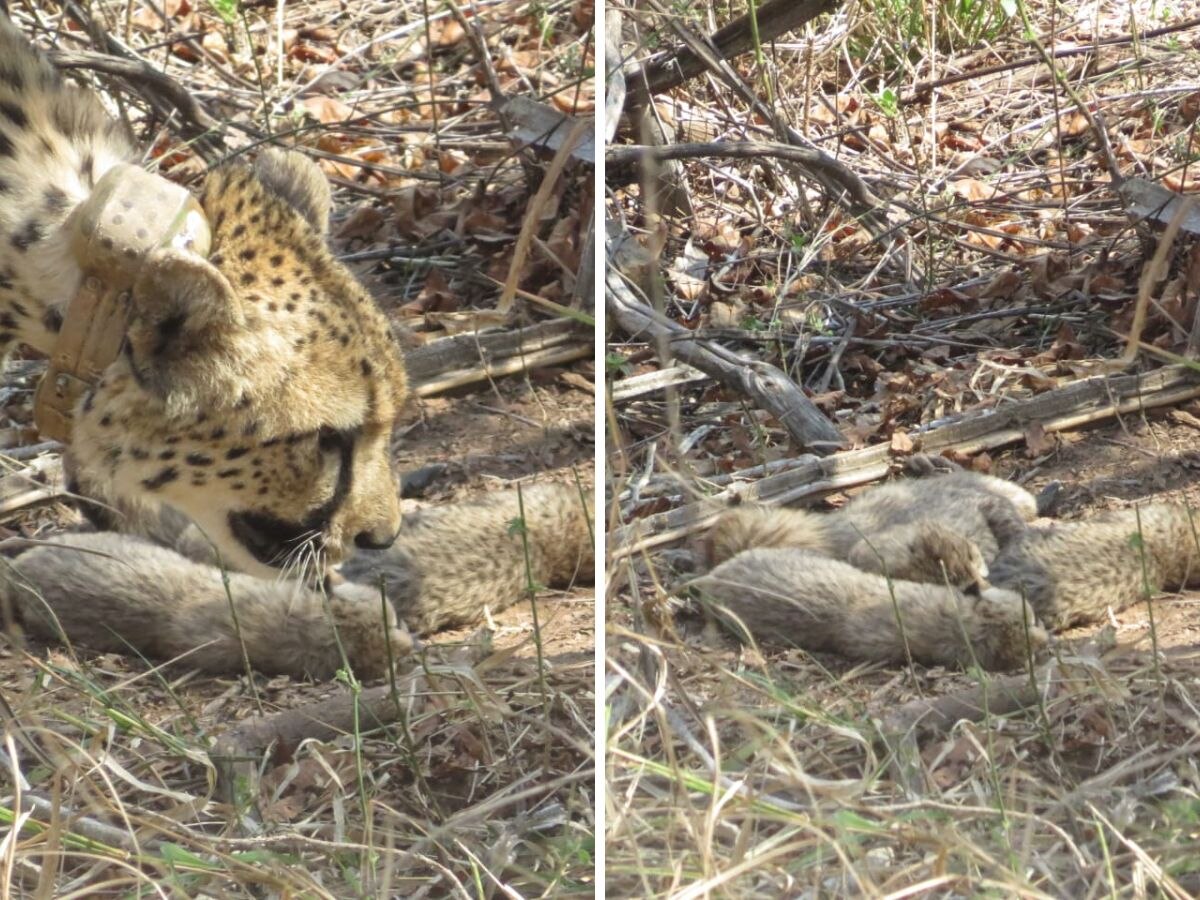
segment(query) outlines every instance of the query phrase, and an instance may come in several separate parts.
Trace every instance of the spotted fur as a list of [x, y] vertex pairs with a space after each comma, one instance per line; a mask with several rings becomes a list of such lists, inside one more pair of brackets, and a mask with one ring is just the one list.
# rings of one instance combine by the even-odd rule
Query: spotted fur
[[[168, 249], [151, 252], [135, 284], [126, 348], [76, 410], [69, 469], [79, 490], [126, 515], [126, 521], [107, 523], [130, 530], [133, 521], [166, 505], [185, 513], [201, 527], [229, 565], [260, 574], [293, 564], [303, 555], [331, 565], [343, 558], [349, 545], [380, 547], [389, 545], [401, 525], [398, 492], [390, 456], [390, 431], [408, 390], [401, 358], [384, 317], [364, 290], [324, 245], [330, 206], [329, 185], [311, 161], [296, 153], [268, 150], [251, 166], [233, 163], [209, 174], [199, 197], [214, 233], [210, 259]], [[92, 93], [67, 83], [7, 20], [0, 19], [0, 353], [22, 343], [48, 354], [82, 273], [68, 250], [64, 222], [107, 170], [134, 157], [134, 144]]]

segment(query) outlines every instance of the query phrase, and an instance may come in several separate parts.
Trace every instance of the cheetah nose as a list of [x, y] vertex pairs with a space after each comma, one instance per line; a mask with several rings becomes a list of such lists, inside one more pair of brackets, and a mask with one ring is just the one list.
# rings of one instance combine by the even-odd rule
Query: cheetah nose
[[391, 547], [398, 536], [399, 531], [389, 532], [365, 530], [358, 533], [354, 539], [355, 546], [361, 549], [382, 550]]

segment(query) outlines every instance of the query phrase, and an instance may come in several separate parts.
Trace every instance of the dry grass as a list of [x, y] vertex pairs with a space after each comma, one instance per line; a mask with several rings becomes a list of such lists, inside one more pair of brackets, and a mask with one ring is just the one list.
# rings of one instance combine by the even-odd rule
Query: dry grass
[[[135, 659], [6, 646], [0, 650], [4, 735], [0, 758], [0, 895], [16, 897], [415, 897], [568, 896], [592, 893], [594, 848], [593, 669], [590, 657], [563, 643], [561, 619], [590, 621], [591, 598], [579, 591], [565, 598], [541, 593], [540, 629], [503, 617], [491, 642], [453, 635], [418, 660], [437, 685], [407, 699], [403, 721], [386, 729], [361, 729], [336, 741], [278, 748], [260, 763], [260, 788], [246, 809], [222, 804], [207, 749], [232, 722], [356, 690], [351, 676], [329, 686], [250, 678], [213, 679]], [[114, 40], [182, 86], [221, 125], [220, 142], [152, 97], [147, 86], [97, 79], [148, 151], [147, 162], [179, 182], [195, 185], [207, 167], [275, 138], [317, 157], [335, 187], [334, 247], [416, 339], [503, 320], [493, 312], [512, 261], [523, 214], [549, 161], [513, 147], [490, 101], [489, 80], [507, 95], [524, 94], [582, 116], [590, 113], [592, 29], [588, 4], [478, 3], [460, 23], [455, 4], [310, 2], [296, 4], [121, 0], [89, 4], [88, 12]], [[542, 204], [547, 226], [518, 258], [521, 290], [569, 307], [592, 190], [590, 171], [571, 169]], [[74, 25], [58, 3], [9, 3], [25, 33], [66, 50], [102, 49]], [[55, 505], [8, 524], [31, 536], [61, 527], [74, 513]], [[9, 396], [6, 411], [18, 429], [28, 422], [28, 408]], [[539, 318], [519, 297], [517, 318]], [[454, 642], [469, 642], [471, 654], [454, 654]], [[489, 66], [478, 66], [479, 46], [486, 47]]]
[[[649, 203], [641, 184], [613, 185], [609, 213], [644, 238], [662, 275], [661, 310], [696, 333], [778, 366], [804, 385], [853, 446], [889, 441], [901, 450], [906, 432], [960, 410], [988, 408], [1090, 374], [1095, 359], [1117, 355], [1130, 323], [1149, 232], [1132, 228], [1112, 187], [1112, 171], [1195, 191], [1195, 98], [1200, 72], [1194, 29], [1104, 46], [1100, 53], [1062, 56], [1053, 75], [1041, 54], [1183, 23], [1200, 13], [1195, 4], [1024, 4], [1009, 21], [998, 4], [895, 4], [875, 0], [854, 5], [735, 64], [738, 75], [792, 127], [864, 179], [886, 203], [890, 230], [878, 239], [785, 163], [712, 158], [684, 163], [676, 183], [692, 208], [685, 218], [661, 195]], [[902, 703], [991, 683], [985, 674], [852, 666], [833, 657], [736, 647], [673, 600], [668, 589], [690, 561], [685, 547], [623, 559], [608, 571], [606, 820], [607, 888], [613, 896], [1171, 896], [1200, 895], [1200, 870], [1193, 849], [1200, 834], [1200, 656], [1193, 637], [1153, 658], [1150, 637], [1116, 650], [1067, 641], [1055, 681], [1037, 707], [924, 738], [915, 757], [880, 733], [879, 720]], [[609, 410], [609, 530], [788, 466], [796, 453], [780, 425], [708, 379], [691, 377], [672, 389], [629, 393]], [[719, 78], [699, 78], [657, 100], [669, 141], [771, 140], [772, 132]], [[1178, 351], [1190, 333], [1198, 298], [1182, 249], [1155, 291], [1144, 341]], [[662, 368], [656, 347], [631, 340], [609, 345], [609, 379], [625, 389]], [[664, 16], [626, 9], [626, 53], [639, 58], [674, 41]], [[1029, 476], [1055, 458], [1059, 445], [1030, 433], [1022, 458], [974, 464]], [[726, 20], [697, 5], [677, 12], [683, 24], [705, 33]], [[995, 65], [1007, 67], [919, 94], [918, 86]], [[1091, 128], [1100, 112], [1112, 153]]]
[[819, 661], [798, 652], [761, 657], [714, 645], [713, 636], [664, 643], [616, 630], [610, 635], [610, 726], [607, 761], [607, 889], [615, 896], [732, 896], [911, 895], [1120, 896], [1151, 882], [1166, 896], [1189, 897], [1200, 887], [1190, 846], [1200, 827], [1200, 801], [1196, 800], [1200, 670], [1194, 650], [1156, 668], [1144, 652], [1103, 659], [1071, 658], [1041, 707], [976, 724], [962, 723], [950, 734], [923, 741], [915, 767], [924, 777], [909, 791], [897, 777], [902, 749], [881, 735], [878, 720], [902, 702], [953, 692], [973, 682], [971, 676], [938, 671], [901, 672]]
[[11, 824], [17, 795], [33, 792], [36, 806], [22, 805], [22, 829], [8, 833], [0, 859], [6, 896], [263, 896], [484, 896], [503, 887], [525, 897], [587, 892], [592, 851], [591, 674], [588, 664], [552, 665], [540, 674], [526, 650], [515, 655], [510, 647], [474, 667], [442, 661], [440, 654], [421, 662], [439, 677], [436, 691], [410, 698], [403, 722], [388, 729], [352, 734], [334, 742], [279, 748], [261, 763], [261, 786], [253, 806], [235, 810], [215, 800], [215, 773], [205, 752], [217, 733], [245, 716], [299, 705], [347, 687], [298, 685], [283, 679], [256, 684], [180, 677], [115, 657], [76, 659], [55, 652], [44, 664], [34, 657], [9, 660], [4, 691], [12, 710], [6, 730], [5, 782], [22, 786], [0, 813]]

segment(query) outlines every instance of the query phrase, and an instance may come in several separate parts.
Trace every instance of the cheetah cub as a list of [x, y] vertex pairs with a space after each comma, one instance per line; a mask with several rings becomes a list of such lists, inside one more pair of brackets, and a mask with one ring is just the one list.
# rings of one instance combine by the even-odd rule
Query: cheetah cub
[[360, 552], [342, 572], [350, 579], [326, 593], [298, 581], [264, 579], [230, 572], [227, 589], [221, 570], [136, 538], [112, 533], [63, 534], [19, 555], [0, 571], [0, 603], [31, 635], [48, 640], [62, 639], [104, 652], [135, 652], [157, 659], [174, 660], [212, 673], [237, 673], [248, 663], [262, 673], [326, 679], [348, 661], [363, 678], [378, 677], [414, 646], [408, 628], [419, 635], [480, 620], [486, 607], [497, 612], [525, 596], [529, 579], [539, 586], [562, 587], [591, 582], [594, 560], [588, 512], [577, 486], [545, 482], [523, 488], [525, 537], [514, 524], [520, 514], [516, 490], [500, 491], [476, 501], [415, 512], [392, 548]]
[[702, 553], [710, 567], [718, 564], [749, 548], [803, 548], [825, 557], [846, 561], [861, 570], [905, 580], [949, 584], [962, 588], [982, 587], [988, 577], [988, 561], [1026, 528], [1026, 523], [1036, 516], [1036, 501], [1026, 490], [998, 478], [961, 471], [924, 478], [898, 480], [866, 490], [834, 513], [762, 506], [744, 506], [725, 511], [703, 539]]
[[[927, 664], [970, 665], [1001, 670], [1021, 665], [1047, 643], [1048, 631], [1101, 620], [1108, 610], [1118, 611], [1155, 592], [1200, 584], [1200, 532], [1191, 509], [1178, 504], [1153, 504], [1076, 521], [1034, 527], [1023, 522], [1035, 510], [1031, 499], [991, 483], [951, 475], [910, 482], [898, 482], [865, 492], [843, 511], [858, 506], [858, 521], [882, 529], [875, 533], [882, 551], [891, 553], [891, 579], [858, 568], [846, 558], [834, 558], [843, 525], [822, 523], [820, 515], [808, 514], [768, 529], [769, 515], [735, 519], [717, 539], [722, 547], [747, 547], [761, 536], [769, 549], [741, 549], [690, 584], [741, 632], [763, 641], [792, 644], [812, 650], [830, 650], [855, 659], [896, 662], [909, 658]], [[942, 578], [926, 578], [911, 554], [920, 544], [918, 526], [906, 533], [893, 524], [892, 511], [918, 524], [929, 521], [947, 526], [982, 547], [989, 581], [968, 591]], [[906, 497], [915, 505], [905, 513], [893, 504]], [[899, 551], [888, 544], [895, 537]]]

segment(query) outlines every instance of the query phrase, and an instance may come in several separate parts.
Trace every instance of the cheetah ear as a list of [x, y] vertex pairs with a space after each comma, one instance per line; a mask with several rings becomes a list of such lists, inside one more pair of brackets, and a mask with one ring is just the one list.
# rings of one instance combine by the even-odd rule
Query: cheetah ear
[[127, 336], [134, 359], [139, 366], [156, 365], [216, 346], [244, 325], [245, 319], [241, 301], [224, 275], [202, 256], [169, 248], [162, 248], [152, 252], [147, 256], [134, 284], [131, 313]]
[[307, 157], [297, 152], [268, 148], [259, 155], [254, 164], [254, 169], [260, 183], [287, 203], [309, 222], [316, 231], [323, 236], [328, 233], [329, 219], [332, 204], [330, 187], [326, 178], [318, 166]]

